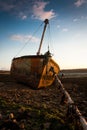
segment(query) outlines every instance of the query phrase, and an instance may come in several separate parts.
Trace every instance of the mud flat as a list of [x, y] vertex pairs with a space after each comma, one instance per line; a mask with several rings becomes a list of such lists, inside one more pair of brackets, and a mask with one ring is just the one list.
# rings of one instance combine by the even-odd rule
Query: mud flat
[[[52, 130], [52, 129], [56, 130], [60, 129], [61, 130], [75, 130], [76, 125], [71, 122], [67, 122], [67, 118], [66, 115], [67, 111], [67, 107], [65, 104], [61, 104], [61, 99], [62, 95], [58, 87], [54, 84], [51, 86], [47, 88], [36, 90], [30, 88], [30, 87], [23, 84], [20, 84], [15, 81], [10, 75], [10, 72], [8, 71], [0, 71], [0, 121], [0, 130], [3, 125], [3, 129], [5, 127], [6, 123], [9, 124], [8, 122], [10, 122], [14, 124], [16, 130], [16, 126], [18, 129], [33, 130]], [[64, 85], [66, 89], [70, 94], [75, 103], [78, 107], [85, 119], [87, 119], [87, 77], [83, 77], [79, 76], [81, 77], [75, 77], [71, 78], [62, 77], [61, 80]], [[81, 126], [80, 125], [81, 130], [82, 130]], [[9, 128], [13, 130], [15, 129]], [[14, 118], [14, 123], [13, 121]]]

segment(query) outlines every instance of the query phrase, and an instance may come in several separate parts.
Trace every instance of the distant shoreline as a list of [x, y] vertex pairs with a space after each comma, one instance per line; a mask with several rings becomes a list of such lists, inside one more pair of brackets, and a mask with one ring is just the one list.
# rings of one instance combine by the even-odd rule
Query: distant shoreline
[[11, 72], [8, 70], [0, 70], [0, 74], [9, 74]]
[[[87, 68], [82, 68], [84, 69], [62, 69], [61, 68], [60, 73], [87, 73]], [[9, 73], [11, 71], [9, 70], [0, 70], [0, 73]]]
[[76, 78], [83, 77], [87, 77], [87, 69], [69, 69], [65, 70], [61, 70], [58, 75], [62, 78]]
[[60, 72], [65, 73], [87, 73], [87, 68], [83, 69], [85, 68], [81, 69], [64, 69], [60, 70]]

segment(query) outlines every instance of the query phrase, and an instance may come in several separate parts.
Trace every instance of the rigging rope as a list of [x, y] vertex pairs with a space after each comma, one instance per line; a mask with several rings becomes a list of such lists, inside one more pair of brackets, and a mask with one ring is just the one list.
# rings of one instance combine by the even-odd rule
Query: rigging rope
[[[54, 48], [52, 43], [54, 43], [52, 38], [51, 33], [50, 22], [48, 26], [49, 34], [49, 40], [48, 47], [50, 48], [51, 47], [53, 51], [54, 54]], [[52, 51], [51, 50], [51, 52], [52, 52]]]
[[[19, 55], [19, 54], [25, 47], [28, 43], [28, 42], [32, 40], [32, 37], [28, 39], [26, 43], [25, 41], [25, 44], [23, 46], [15, 56], [15, 57]], [[43, 24], [43, 21], [41, 24], [37, 29], [32, 35], [32, 36], [36, 36], [35, 35]]]

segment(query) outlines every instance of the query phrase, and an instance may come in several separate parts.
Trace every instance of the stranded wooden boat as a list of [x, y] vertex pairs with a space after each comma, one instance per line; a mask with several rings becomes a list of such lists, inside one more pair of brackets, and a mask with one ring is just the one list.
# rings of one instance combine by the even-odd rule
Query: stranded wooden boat
[[44, 55], [40, 55], [40, 51], [43, 39], [47, 24], [48, 24], [48, 19], [47, 19], [43, 22], [45, 23], [40, 44], [37, 54], [38, 55], [32, 55], [19, 57], [15, 58], [12, 60], [11, 71], [11, 75], [19, 82], [24, 83], [32, 87], [33, 88], [38, 88], [50, 86], [53, 83], [54, 79], [54, 75], [52, 71], [51, 72], [52, 68], [58, 75], [58, 73], [60, 69], [57, 63], [53, 60], [50, 51], [49, 53], [49, 49]]

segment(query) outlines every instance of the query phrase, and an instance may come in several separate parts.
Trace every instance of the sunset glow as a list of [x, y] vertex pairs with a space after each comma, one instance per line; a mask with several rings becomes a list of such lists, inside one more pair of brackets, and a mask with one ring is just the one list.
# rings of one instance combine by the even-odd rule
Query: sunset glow
[[66, 69], [83, 68], [87, 68], [87, 35], [87, 0], [67, 0], [63, 1], [59, 0], [21, 0], [23, 1], [15, 0], [0, 0], [0, 70], [10, 70], [11, 62], [14, 57], [17, 57], [25, 55], [31, 55], [35, 54], [38, 50], [39, 45], [44, 24], [43, 23], [44, 19], [49, 19], [49, 24], [47, 29], [41, 51], [42, 55], [43, 54], [48, 50], [48, 45], [50, 49], [50, 50], [53, 55], [53, 57], [59, 65], [61, 69]]

